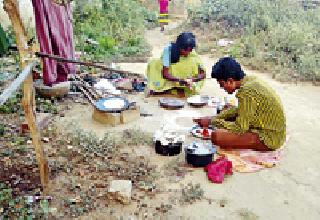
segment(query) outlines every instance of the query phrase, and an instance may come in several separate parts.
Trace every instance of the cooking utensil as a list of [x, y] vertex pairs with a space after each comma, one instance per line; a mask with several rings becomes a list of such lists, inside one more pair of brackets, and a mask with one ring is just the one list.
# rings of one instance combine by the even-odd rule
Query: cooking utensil
[[216, 147], [210, 144], [203, 145], [205, 144], [197, 143], [193, 142], [192, 144], [185, 148], [185, 158], [188, 164], [190, 164], [194, 166], [195, 167], [204, 167], [212, 162], [212, 161], [216, 152]]
[[190, 106], [197, 107], [202, 107], [208, 104], [209, 98], [208, 96], [202, 96], [196, 95], [198, 96], [193, 96], [188, 98], [187, 101]]
[[170, 143], [167, 145], [162, 145], [160, 141], [156, 141], [155, 144], [155, 149], [156, 153], [165, 156], [174, 156], [180, 154], [182, 150], [182, 143]]
[[190, 131], [193, 136], [199, 138], [206, 140], [207, 140], [211, 139], [211, 135], [215, 128], [211, 125], [210, 124], [208, 128], [202, 128], [198, 125], [194, 125], [191, 130], [192, 131]]
[[177, 133], [177, 132], [171, 130], [167, 130], [163, 127], [161, 130], [157, 130], [154, 135], [153, 137], [153, 141], [155, 144], [155, 149], [156, 153], [166, 156], [173, 156], [181, 153], [182, 149], [182, 145], [185, 139], [185, 136]]
[[[95, 104], [95, 106], [98, 110], [113, 113], [117, 113], [128, 109], [132, 106], [135, 106], [136, 103], [135, 102], [129, 103], [130, 102], [126, 99], [122, 97], [121, 97], [109, 96], [111, 97], [103, 98], [99, 99]], [[123, 106], [116, 108], [111, 106], [109, 107], [104, 104], [109, 100], [116, 100], [123, 101]]]
[[184, 107], [185, 103], [184, 101], [178, 99], [172, 98], [161, 98], [159, 101], [159, 105], [162, 107], [169, 109], [179, 109]]
[[39, 79], [34, 82], [34, 86], [37, 93], [41, 96], [46, 98], [57, 97], [62, 97], [66, 95], [67, 95], [70, 90], [71, 85], [70, 82], [64, 82], [51, 86], [53, 87], [47, 86], [45, 86], [42, 79]]

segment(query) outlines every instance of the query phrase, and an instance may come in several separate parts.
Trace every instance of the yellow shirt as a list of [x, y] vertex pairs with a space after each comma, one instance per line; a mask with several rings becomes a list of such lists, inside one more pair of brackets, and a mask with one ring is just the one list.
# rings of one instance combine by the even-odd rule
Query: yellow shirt
[[[224, 111], [212, 120], [212, 124], [219, 128], [223, 128], [238, 134], [243, 134], [247, 132], [253, 132], [258, 134], [260, 139], [265, 145], [274, 150], [280, 148], [284, 143], [286, 135], [286, 119], [281, 101], [279, 97], [271, 87], [264, 82], [253, 76], [246, 76], [243, 80], [242, 86], [241, 86], [236, 95], [239, 105], [228, 110]], [[232, 118], [236, 118], [235, 121], [227, 121]]]

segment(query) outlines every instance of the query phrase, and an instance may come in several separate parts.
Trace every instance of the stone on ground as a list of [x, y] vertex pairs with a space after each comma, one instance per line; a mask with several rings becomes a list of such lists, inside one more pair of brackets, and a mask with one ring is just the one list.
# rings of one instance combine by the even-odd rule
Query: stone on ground
[[112, 181], [111, 182], [108, 191], [108, 198], [111, 199], [116, 200], [122, 203], [123, 204], [130, 204], [131, 198], [132, 186], [132, 182], [129, 180], [114, 180]]

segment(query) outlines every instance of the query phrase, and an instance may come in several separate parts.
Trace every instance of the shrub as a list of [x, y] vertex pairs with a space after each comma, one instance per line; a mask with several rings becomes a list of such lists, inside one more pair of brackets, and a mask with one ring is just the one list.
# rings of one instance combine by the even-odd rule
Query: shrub
[[42, 219], [48, 218], [48, 214], [50, 209], [49, 206], [49, 202], [46, 200], [42, 200], [39, 202], [35, 203], [28, 201], [27, 197], [19, 196], [13, 196], [13, 190], [8, 186], [3, 183], [0, 183], [0, 219]]
[[[74, 12], [75, 24], [76, 48], [81, 49], [99, 59], [116, 55], [131, 55], [146, 51], [146, 47], [144, 41], [144, 32], [146, 23], [156, 21], [156, 17], [155, 13], [149, 11], [134, 0], [102, 0], [100, 4], [91, 4], [84, 2], [78, 1]], [[89, 38], [99, 43], [99, 45], [83, 45], [85, 40]]]
[[319, 60], [320, 44], [319, 40], [320, 34], [320, 8], [316, 8], [308, 10], [301, 6], [298, 1], [280, 0], [267, 1], [261, 0], [203, 0], [200, 6], [193, 9], [189, 9], [189, 18], [193, 23], [206, 22], [215, 22], [221, 24], [224, 31], [231, 33], [240, 28], [243, 32], [239, 38], [241, 44], [232, 45], [229, 50], [229, 54], [236, 57], [252, 59], [259, 62], [272, 63], [280, 66], [284, 69], [291, 69], [299, 74], [302, 79], [313, 80], [320, 79], [319, 66]]

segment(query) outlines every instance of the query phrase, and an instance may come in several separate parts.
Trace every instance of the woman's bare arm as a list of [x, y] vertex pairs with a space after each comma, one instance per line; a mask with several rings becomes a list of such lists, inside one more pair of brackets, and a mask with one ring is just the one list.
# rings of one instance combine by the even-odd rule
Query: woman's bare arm
[[170, 81], [179, 82], [181, 84], [186, 84], [185, 80], [177, 78], [173, 76], [169, 73], [169, 68], [167, 67], [163, 67], [162, 71], [163, 77], [164, 78]]

